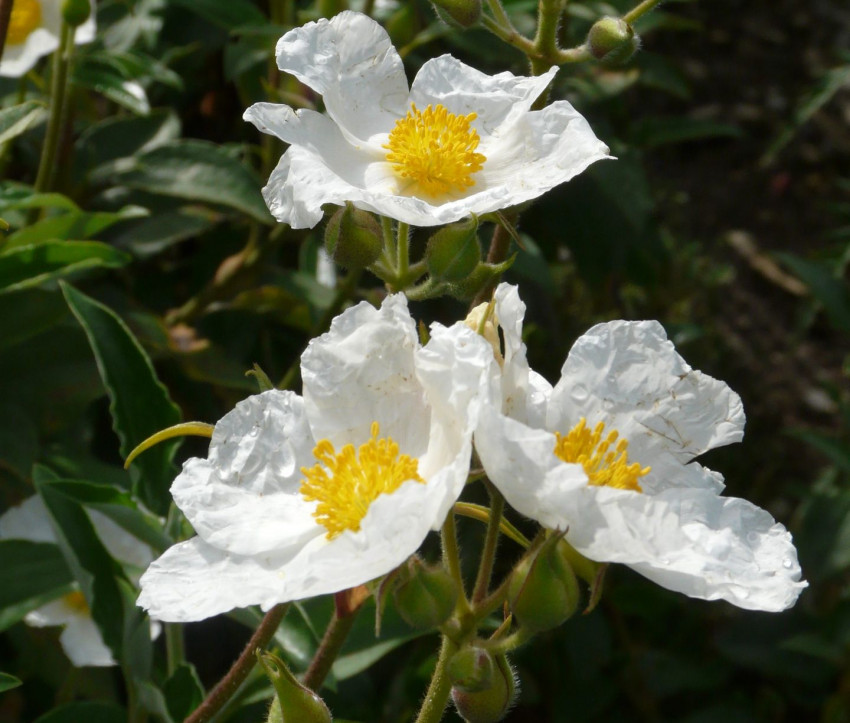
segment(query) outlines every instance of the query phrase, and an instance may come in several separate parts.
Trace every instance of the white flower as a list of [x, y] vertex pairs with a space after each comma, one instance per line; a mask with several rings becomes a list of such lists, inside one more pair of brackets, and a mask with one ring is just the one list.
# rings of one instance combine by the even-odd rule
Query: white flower
[[[28, 613], [23, 620], [28, 624], [35, 627], [64, 626], [59, 640], [67, 656], [75, 667], [117, 665], [92, 618], [87, 602], [79, 590], [75, 590]], [[0, 517], [0, 539], [17, 539], [39, 542], [56, 543], [56, 537], [49, 521], [49, 514], [40, 496], [32, 496], [18, 506], [10, 509]], [[132, 571], [142, 569], [149, 564], [153, 556], [149, 547], [128, 533], [103, 514], [93, 510], [86, 510], [92, 523], [103, 544], [114, 558], [130, 567], [131, 579], [135, 578]], [[152, 638], [159, 633], [159, 624], [152, 621]]]
[[569, 543], [591, 560], [623, 563], [662, 586], [702, 600], [723, 599], [745, 609], [780, 611], [793, 605], [805, 585], [790, 534], [765, 511], [742, 499], [721, 496], [723, 477], [692, 460], [705, 451], [742, 439], [745, 419], [740, 398], [725, 384], [691, 368], [676, 352], [659, 323], [616, 321], [597, 325], [576, 341], [562, 368], [562, 376], [554, 388], [528, 368], [520, 333], [525, 309], [514, 287], [502, 285], [497, 289], [495, 310], [504, 335], [503, 409], [482, 413], [474, 441], [485, 470], [513, 507], [550, 529], [566, 530]]
[[539, 77], [517, 77], [507, 72], [490, 77], [447, 55], [425, 62], [409, 90], [403, 64], [384, 29], [365, 15], [346, 11], [329, 20], [322, 19], [286, 33], [277, 43], [277, 65], [323, 96], [327, 115], [268, 103], [256, 103], [243, 116], [260, 130], [291, 144], [262, 191], [273, 216], [295, 228], [313, 227], [322, 219], [322, 204], [354, 203], [357, 207], [418, 226], [431, 226], [452, 222], [469, 215], [499, 210], [534, 198], [583, 171], [592, 162], [607, 157], [608, 148], [596, 138], [584, 118], [566, 101], [557, 101], [537, 112], [529, 108], [551, 81], [557, 68]]
[[[60, 31], [62, 26], [62, 0], [15, 0], [10, 21], [6, 42], [0, 62], [0, 76], [19, 77], [29, 71], [41, 57], [51, 53], [58, 48]], [[93, 11], [89, 18], [75, 30], [74, 41], [77, 45], [90, 42], [94, 39], [96, 26]]]
[[216, 424], [207, 459], [189, 459], [171, 488], [175, 501], [195, 528], [197, 536], [170, 548], [142, 577], [139, 604], [160, 620], [184, 622], [203, 619], [232, 609], [257, 604], [266, 610], [278, 603], [344, 590], [381, 576], [398, 566], [419, 547], [429, 530], [439, 529], [466, 482], [479, 395], [494, 376], [492, 352], [479, 336], [460, 323], [448, 329], [434, 324], [430, 342], [422, 348], [403, 295], [388, 296], [379, 310], [364, 302], [337, 316], [328, 333], [311, 341], [302, 358], [303, 398], [289, 391], [268, 391], [242, 401]]

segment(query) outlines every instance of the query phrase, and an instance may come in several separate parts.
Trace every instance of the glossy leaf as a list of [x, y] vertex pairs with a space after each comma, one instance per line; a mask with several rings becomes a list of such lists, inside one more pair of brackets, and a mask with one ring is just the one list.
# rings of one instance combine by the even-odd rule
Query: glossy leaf
[[8, 142], [47, 118], [46, 108], [43, 103], [36, 101], [28, 101], [7, 109], [0, 110], [0, 144]]
[[38, 718], [34, 723], [125, 723], [127, 719], [127, 712], [122, 708], [112, 703], [98, 702], [76, 702], [63, 705]]
[[4, 692], [22, 685], [22, 681], [14, 676], [10, 675], [6, 673], [0, 672], [0, 693]]

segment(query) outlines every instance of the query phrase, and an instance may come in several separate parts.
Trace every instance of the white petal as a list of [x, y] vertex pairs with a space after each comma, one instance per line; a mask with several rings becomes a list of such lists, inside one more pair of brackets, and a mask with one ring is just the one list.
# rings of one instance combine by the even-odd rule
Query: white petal
[[304, 501], [299, 492], [302, 475], [301, 468], [315, 463], [312, 451], [315, 445], [304, 411], [303, 401], [295, 393], [272, 390], [245, 399], [217, 423], [211, 441], [208, 459], [189, 459], [171, 487], [176, 503], [186, 515], [198, 534], [209, 544], [224, 550], [244, 555], [298, 547], [324, 531], [311, 516], [313, 505]]
[[742, 608], [777, 612], [792, 606], [807, 583], [800, 581], [801, 572], [790, 534], [765, 511], [745, 500], [718, 496], [705, 489], [668, 490], [654, 496], [602, 487], [587, 487], [576, 499], [568, 540], [581, 552], [592, 559], [626, 564], [663, 587], [697, 598], [709, 600], [723, 599]]
[[137, 604], [146, 609], [152, 617], [165, 622], [189, 622], [202, 620], [235, 608], [259, 604], [267, 609], [276, 604], [287, 600], [284, 565], [289, 561], [286, 557], [269, 555], [243, 556], [232, 554], [206, 544], [201, 538], [196, 537], [171, 547], [159, 558], [153, 562], [141, 579], [141, 592]]
[[6, 511], [0, 518], [0, 539], [18, 539], [36, 542], [44, 542], [55, 543], [56, 539], [47, 510], [40, 496], [35, 495], [24, 500], [21, 504]]
[[410, 101], [423, 111], [429, 104], [442, 104], [451, 112], [457, 115], [476, 113], [478, 118], [472, 123], [483, 139], [497, 131], [501, 125], [511, 125], [529, 110], [530, 106], [549, 84], [557, 71], [557, 67], [553, 67], [543, 75], [529, 77], [519, 77], [507, 72], [491, 76], [483, 73], [461, 62], [450, 55], [445, 55], [427, 61], [420, 69], [411, 87]]
[[692, 369], [677, 353], [660, 324], [653, 321], [634, 322], [616, 321], [595, 326], [575, 343], [562, 369], [562, 378], [555, 387], [548, 411], [547, 427], [565, 433], [584, 416], [590, 426], [600, 421], [617, 430], [629, 441], [629, 459], [653, 467], [653, 471], [641, 480], [642, 487], [650, 493], [688, 483], [671, 474], [682, 465], [708, 449], [742, 440], [745, 419], [740, 398], [724, 383]]
[[95, 666], [102, 667], [117, 665], [111, 651], [104, 642], [98, 628], [90, 616], [80, 614], [69, 620], [59, 638], [60, 644], [73, 665], [77, 667]]
[[522, 329], [526, 306], [520, 299], [517, 286], [501, 283], [494, 293], [496, 317], [502, 332], [502, 337], [504, 341], [502, 377], [502, 412], [520, 422], [528, 422], [528, 391], [530, 371], [526, 356], [526, 347], [522, 340]]
[[97, 534], [111, 556], [119, 561], [139, 568], [146, 567], [153, 558], [152, 549], [125, 530], [105, 515], [95, 510], [86, 509]]
[[279, 40], [276, 51], [279, 69], [294, 75], [301, 81], [322, 95], [326, 109], [347, 135], [364, 140], [376, 133], [388, 133], [396, 120], [407, 112], [408, 87], [403, 65], [385, 30], [365, 15], [346, 11], [329, 20], [321, 19], [290, 31]]
[[328, 332], [310, 342], [301, 359], [304, 399], [308, 417], [316, 439], [329, 439], [337, 448], [346, 443], [358, 445], [369, 439], [372, 421], [380, 424], [381, 436], [389, 435], [399, 444], [402, 453], [419, 458], [427, 449], [429, 414], [422, 388], [415, 374], [414, 353], [418, 346], [418, 338], [403, 295], [391, 295], [376, 309], [365, 301], [350, 308], [334, 319]]
[[572, 500], [576, 492], [587, 487], [587, 477], [581, 465], [564, 463], [554, 455], [555, 437], [546, 430], [534, 429], [500, 414], [483, 414], [475, 434], [475, 445], [484, 468], [490, 478], [513, 508], [550, 529], [566, 529], [571, 523]]

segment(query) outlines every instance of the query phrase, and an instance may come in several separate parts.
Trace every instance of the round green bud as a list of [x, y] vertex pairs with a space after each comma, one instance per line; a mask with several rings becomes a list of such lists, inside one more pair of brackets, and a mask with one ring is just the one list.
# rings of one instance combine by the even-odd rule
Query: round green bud
[[431, 629], [439, 626], [448, 620], [454, 611], [458, 596], [457, 586], [448, 571], [438, 566], [427, 566], [415, 557], [411, 557], [406, 568], [400, 572], [394, 592], [395, 604], [401, 616], [410, 626], [421, 629]]
[[537, 551], [521, 560], [511, 574], [508, 587], [508, 602], [514, 617], [522, 627], [531, 632], [544, 631], [558, 626], [574, 614], [578, 606], [580, 594], [575, 574], [559, 545], [562, 536], [555, 534], [549, 537]]
[[297, 680], [282, 661], [276, 655], [258, 650], [257, 657], [275, 689], [276, 697], [269, 711], [266, 723], [332, 723], [332, 717], [328, 708], [320, 697]]
[[448, 25], [453, 27], [468, 28], [478, 23], [482, 13], [482, 4], [481, 0], [432, 0], [432, 4], [438, 17]]
[[64, 0], [61, 7], [62, 16], [64, 21], [71, 27], [78, 27], [88, 20], [91, 14], [91, 7], [90, 0]]
[[591, 54], [597, 59], [607, 64], [615, 65], [627, 62], [639, 48], [640, 40], [631, 26], [624, 19], [612, 17], [604, 17], [594, 23], [589, 32], [586, 43]]
[[425, 259], [429, 272], [434, 279], [451, 283], [461, 282], [472, 274], [481, 260], [481, 250], [477, 235], [478, 221], [476, 216], [472, 215], [468, 219], [443, 227], [430, 237], [426, 248]]
[[337, 210], [330, 219], [325, 230], [324, 243], [329, 256], [339, 265], [346, 268], [355, 269], [368, 267], [378, 259], [383, 247], [383, 238], [380, 225], [373, 215], [355, 207], [348, 201], [345, 206]]
[[505, 655], [495, 655], [493, 674], [489, 686], [479, 691], [470, 691], [457, 686], [452, 687], [451, 695], [458, 713], [467, 723], [496, 723], [504, 718], [515, 700], [517, 688], [515, 675]]
[[457, 651], [450, 659], [448, 665], [448, 673], [454, 687], [466, 692], [478, 692], [492, 687], [496, 666], [492, 655], [485, 649], [473, 646], [466, 646]]

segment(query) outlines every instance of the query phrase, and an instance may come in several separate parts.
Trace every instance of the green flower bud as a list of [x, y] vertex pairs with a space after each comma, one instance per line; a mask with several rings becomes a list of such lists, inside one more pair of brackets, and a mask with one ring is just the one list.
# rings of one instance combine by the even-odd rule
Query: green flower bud
[[508, 589], [508, 602], [515, 619], [530, 632], [544, 631], [556, 627], [575, 613], [579, 602], [579, 590], [576, 577], [567, 559], [559, 545], [562, 536], [556, 534], [550, 536], [537, 551], [521, 560], [511, 574]]
[[91, 5], [89, 0], [64, 0], [61, 9], [63, 20], [71, 27], [78, 27], [88, 20], [91, 14]]
[[369, 213], [356, 208], [348, 201], [345, 206], [337, 210], [330, 219], [326, 228], [324, 237], [325, 247], [330, 257], [342, 267], [355, 269], [368, 267], [378, 259], [383, 247], [383, 238], [380, 225], [376, 219]]
[[318, 695], [299, 683], [280, 658], [272, 654], [257, 650], [257, 656], [276, 692], [276, 699], [272, 703], [266, 723], [332, 723], [332, 717], [326, 705]]
[[458, 591], [454, 580], [444, 568], [437, 566], [427, 566], [415, 557], [411, 557], [406, 568], [401, 570], [394, 594], [396, 606], [402, 618], [413, 627], [423, 629], [435, 628], [447, 621], [454, 610], [458, 597]]
[[477, 235], [478, 219], [473, 214], [470, 218], [444, 227], [431, 236], [428, 242], [425, 255], [426, 263], [431, 276], [438, 281], [459, 282], [470, 276], [479, 264], [481, 257], [481, 250]]
[[463, 300], [471, 299], [491, 283], [495, 286], [495, 280], [511, 266], [515, 256], [511, 256], [507, 261], [497, 264], [482, 262], [477, 265], [470, 275], [461, 281], [451, 284], [448, 291], [453, 297]]
[[480, 691], [469, 691], [456, 686], [452, 688], [451, 694], [458, 713], [467, 723], [496, 723], [504, 718], [515, 700], [517, 687], [515, 675], [505, 655], [501, 654], [494, 658], [494, 668], [490, 686]]
[[587, 37], [587, 46], [592, 56], [606, 64], [615, 65], [627, 62], [640, 47], [640, 38], [634, 32], [633, 28], [623, 19], [612, 17], [604, 17], [597, 21], [591, 28]]
[[454, 27], [468, 28], [476, 24], [480, 19], [482, 12], [482, 5], [481, 0], [432, 0], [432, 4], [438, 17], [448, 25]]
[[496, 665], [492, 656], [486, 649], [473, 646], [467, 646], [455, 653], [448, 662], [448, 674], [455, 688], [465, 692], [477, 692], [492, 688]]

